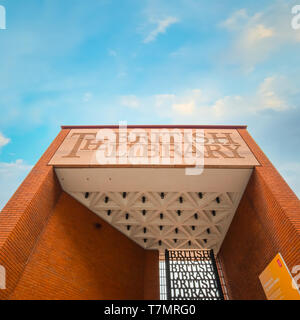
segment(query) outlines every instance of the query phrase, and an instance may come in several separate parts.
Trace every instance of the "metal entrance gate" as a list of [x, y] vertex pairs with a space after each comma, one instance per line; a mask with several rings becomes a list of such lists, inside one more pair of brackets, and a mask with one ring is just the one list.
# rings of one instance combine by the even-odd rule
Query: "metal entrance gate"
[[214, 255], [213, 250], [165, 250], [165, 257], [166, 278], [167, 300], [223, 300], [224, 298]]

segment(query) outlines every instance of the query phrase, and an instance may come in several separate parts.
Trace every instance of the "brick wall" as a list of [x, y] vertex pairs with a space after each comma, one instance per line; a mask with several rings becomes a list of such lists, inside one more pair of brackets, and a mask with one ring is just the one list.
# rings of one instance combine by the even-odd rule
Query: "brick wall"
[[40, 234], [46, 224], [49, 217], [61, 192], [61, 189], [54, 173], [53, 168], [46, 165], [69, 131], [68, 129], [63, 129], [47, 150], [3, 209], [0, 214], [0, 264], [6, 268], [6, 290], [0, 290], [0, 299], [7, 299], [13, 291], [20, 278], [25, 267], [36, 244]]
[[[63, 193], [57, 179], [52, 166], [47, 165], [49, 161], [68, 133], [70, 129], [62, 129], [59, 134], [38, 162], [0, 213], [0, 264], [6, 268], [6, 290], [0, 290], [0, 299], [119, 299], [141, 299], [145, 298], [152, 299], [159, 298], [159, 284], [158, 253], [154, 251], [145, 251], [70, 197]], [[101, 224], [100, 230], [95, 224]]]
[[[27, 177], [0, 214], [0, 265], [4, 265], [7, 271], [7, 290], [0, 290], [0, 299], [128, 299], [159, 298], [158, 252], [153, 251], [145, 251], [69, 196], [62, 192], [51, 166], [46, 165], [69, 131], [68, 129], [63, 129]], [[262, 165], [255, 169], [228, 233], [223, 244], [219, 255], [227, 285], [229, 296], [233, 299], [265, 299], [258, 276], [276, 254], [280, 251], [290, 270], [295, 265], [300, 263], [300, 204], [297, 198], [245, 129], [240, 129], [239, 132]], [[96, 223], [102, 226], [97, 228]]]
[[145, 250], [145, 260], [144, 281], [144, 299], [149, 300], [158, 300], [160, 299], [159, 274], [159, 252], [156, 250]]
[[62, 193], [55, 209], [25, 270], [22, 277], [10, 299], [145, 299], [159, 299], [159, 286], [158, 251], [149, 251], [145, 250], [100, 218], [95, 214], [65, 193]]
[[261, 166], [255, 168], [235, 216], [219, 253], [219, 258], [222, 263], [228, 290], [231, 299], [265, 299], [265, 295], [258, 278], [259, 275], [279, 251], [281, 253], [290, 271], [294, 265], [300, 264], [300, 205], [299, 200], [245, 129], [240, 129], [239, 132], [261, 164]]

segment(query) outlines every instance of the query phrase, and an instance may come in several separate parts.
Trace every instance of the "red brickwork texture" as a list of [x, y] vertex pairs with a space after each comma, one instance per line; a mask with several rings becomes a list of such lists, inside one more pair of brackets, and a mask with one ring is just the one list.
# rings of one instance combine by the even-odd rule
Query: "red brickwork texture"
[[230, 299], [266, 299], [258, 277], [259, 275], [271, 261], [278, 252], [281, 253], [290, 270], [296, 265], [300, 265], [300, 204], [299, 200], [274, 167], [245, 129], [240, 129], [239, 132], [261, 164], [260, 168], [256, 166], [226, 237], [219, 253], [219, 258], [222, 264]]
[[[62, 193], [52, 168], [46, 165], [69, 130], [63, 129], [27, 177], [0, 214], [0, 264], [7, 269], [7, 290], [0, 290], [0, 299], [159, 299], [159, 283], [158, 252], [144, 250], [69, 196]], [[266, 299], [259, 281], [258, 276], [279, 251], [290, 269], [295, 265], [300, 264], [300, 205], [298, 199], [285, 182], [245, 129], [239, 129], [240, 133], [261, 164], [254, 171], [219, 254], [230, 298], [235, 299]]]
[[6, 290], [0, 290], [0, 299], [8, 299], [18, 282], [42, 231], [54, 207], [61, 192], [61, 189], [54, 173], [53, 168], [46, 165], [70, 130], [64, 129], [60, 133], [47, 150], [3, 209], [0, 214], [0, 265], [4, 266], [6, 270]]
[[158, 251], [146, 251], [70, 196], [63, 192], [49, 221], [43, 232], [39, 242], [13, 294], [10, 299], [145, 299], [159, 299], [159, 284]]

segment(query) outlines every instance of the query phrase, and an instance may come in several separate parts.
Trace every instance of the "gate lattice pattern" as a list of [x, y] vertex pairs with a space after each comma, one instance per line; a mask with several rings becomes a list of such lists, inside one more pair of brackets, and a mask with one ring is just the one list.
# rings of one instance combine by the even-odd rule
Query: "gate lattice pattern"
[[166, 285], [167, 289], [167, 300], [223, 300], [224, 298], [213, 250], [166, 250], [165, 253]]

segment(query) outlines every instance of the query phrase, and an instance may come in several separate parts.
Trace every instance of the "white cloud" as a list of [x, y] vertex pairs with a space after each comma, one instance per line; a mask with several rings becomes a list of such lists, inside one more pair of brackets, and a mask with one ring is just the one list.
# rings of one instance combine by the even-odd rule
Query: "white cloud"
[[4, 146], [10, 142], [10, 139], [5, 137], [0, 131], [0, 148]]
[[15, 162], [9, 163], [4, 162], [0, 162], [0, 210], [1, 210], [16, 190], [33, 166], [25, 164], [22, 159], [19, 159]]
[[248, 34], [246, 36], [247, 40], [249, 43], [250, 44], [254, 44], [258, 41], [265, 38], [269, 38], [274, 36], [274, 31], [270, 28], [268, 28], [262, 24], [258, 24], [251, 29], [247, 30]]
[[159, 107], [163, 106], [166, 102], [170, 102], [174, 101], [175, 98], [176, 100], [176, 95], [172, 94], [159, 94], [161, 95], [156, 95], [155, 98], [155, 104], [158, 108]]
[[208, 97], [204, 95], [201, 90], [197, 89], [187, 90], [184, 94], [162, 94], [154, 96], [154, 104], [158, 113], [162, 116], [169, 116], [172, 114], [183, 116], [193, 116], [197, 111], [197, 107], [204, 104], [208, 101]]
[[271, 109], [276, 111], [280, 111], [285, 110], [289, 108], [289, 106], [286, 101], [282, 98], [281, 97], [280, 92], [283, 87], [281, 86], [287, 86], [283, 83], [285, 82], [283, 76], [282, 78], [278, 78], [273, 76], [274, 77], [269, 77], [264, 80], [259, 87], [257, 95], [258, 103], [257, 107], [261, 109]]
[[194, 113], [195, 111], [195, 101], [193, 100], [191, 100], [185, 103], [177, 104], [176, 103], [172, 105], [173, 110], [179, 114], [186, 115], [190, 115]]
[[122, 96], [120, 100], [121, 105], [131, 108], [138, 108], [140, 104], [139, 99], [134, 95], [128, 95], [126, 96]]
[[263, 11], [249, 16], [245, 8], [232, 13], [233, 14], [219, 25], [231, 32], [233, 36], [233, 44], [225, 60], [231, 59], [232, 62], [238, 62], [242, 64], [246, 71], [252, 71], [256, 64], [268, 58], [272, 53], [281, 49], [285, 46], [294, 44], [300, 42], [300, 33], [292, 29], [290, 22], [292, 18], [291, 11], [291, 6], [289, 2], [277, 1]]
[[245, 9], [241, 9], [239, 10], [234, 12], [231, 16], [221, 23], [221, 26], [225, 27], [232, 30], [236, 29], [242, 22], [243, 24], [245, 20], [249, 18]]
[[225, 97], [218, 99], [212, 106], [211, 112], [218, 118], [226, 118], [226, 117], [234, 115], [238, 113], [244, 113], [246, 109], [248, 112], [250, 107], [250, 106], [245, 98], [240, 96], [225, 96]]
[[295, 91], [292, 80], [282, 76], [274, 75], [264, 79], [254, 90], [250, 90], [248, 94], [239, 95], [235, 94], [222, 96], [216, 93], [210, 94], [208, 90], [192, 89], [176, 94], [170, 93], [138, 98], [134, 96], [133, 102], [137, 99], [144, 109], [153, 110], [157, 113], [160, 118], [170, 119], [174, 122], [194, 123], [195, 122], [201, 123], [224, 122], [244, 119], [245, 121], [250, 116], [258, 116], [264, 111], [281, 112], [294, 108], [294, 106], [290, 99], [295, 94], [300, 92], [299, 88]]
[[167, 17], [161, 20], [155, 21], [156, 25], [156, 28], [150, 32], [143, 42], [146, 43], [152, 42], [152, 41], [156, 40], [156, 37], [161, 33], [165, 33], [167, 28], [173, 24], [174, 24], [180, 21], [175, 17]]
[[274, 36], [273, 28], [267, 28], [264, 24], [263, 14], [259, 12], [252, 16], [248, 16], [246, 9], [242, 9], [233, 13], [228, 19], [221, 23], [221, 27], [222, 26], [232, 31], [234, 31], [242, 33], [244, 39], [248, 44], [252, 44], [262, 39], [267, 38]]
[[263, 79], [265, 80], [260, 84], [255, 92], [246, 96], [226, 96], [217, 100], [213, 106], [214, 115], [220, 118], [229, 118], [233, 116], [248, 114], [257, 114], [264, 110], [283, 111], [293, 107], [288, 102], [289, 81], [283, 77], [274, 76]]

